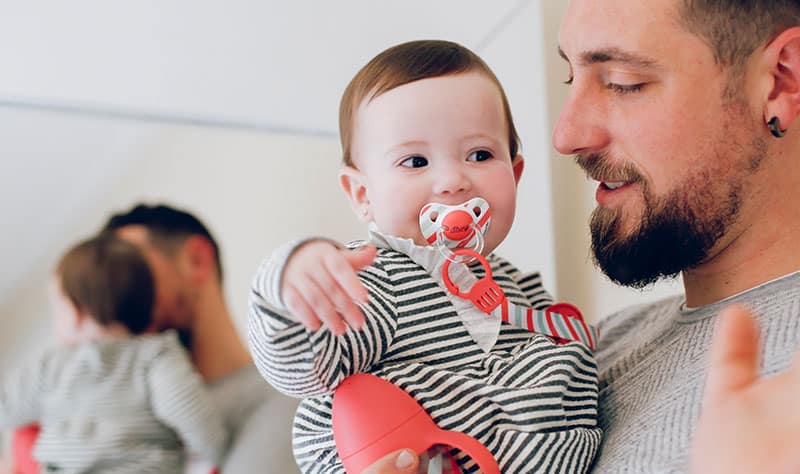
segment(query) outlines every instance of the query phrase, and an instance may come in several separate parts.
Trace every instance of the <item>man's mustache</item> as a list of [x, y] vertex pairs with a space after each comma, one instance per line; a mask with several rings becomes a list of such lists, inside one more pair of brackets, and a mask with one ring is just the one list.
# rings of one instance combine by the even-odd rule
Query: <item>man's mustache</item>
[[612, 164], [608, 158], [607, 153], [593, 153], [589, 154], [578, 154], [574, 156], [575, 162], [585, 173], [589, 179], [601, 182], [619, 182], [632, 183], [644, 180], [642, 176], [638, 171], [633, 164], [628, 163], [622, 164]]

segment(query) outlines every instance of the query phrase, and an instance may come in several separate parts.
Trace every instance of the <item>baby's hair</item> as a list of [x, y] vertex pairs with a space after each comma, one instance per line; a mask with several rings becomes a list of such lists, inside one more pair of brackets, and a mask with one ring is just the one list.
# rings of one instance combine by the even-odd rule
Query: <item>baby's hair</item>
[[62, 257], [56, 268], [56, 275], [63, 293], [81, 314], [91, 317], [104, 327], [117, 322], [125, 326], [134, 334], [141, 334], [151, 323], [155, 292], [153, 276], [145, 258], [136, 246], [116, 237], [111, 232], [104, 232], [73, 247]]
[[440, 40], [422, 40], [403, 43], [390, 48], [380, 53], [359, 71], [346, 88], [340, 103], [339, 125], [344, 165], [353, 166], [351, 149], [355, 112], [362, 103], [400, 86], [423, 79], [475, 71], [483, 74], [496, 84], [501, 96], [508, 129], [509, 149], [511, 159], [515, 158], [519, 150], [520, 141], [514, 125], [507, 98], [500, 83], [492, 71], [481, 58], [467, 48], [456, 43]]

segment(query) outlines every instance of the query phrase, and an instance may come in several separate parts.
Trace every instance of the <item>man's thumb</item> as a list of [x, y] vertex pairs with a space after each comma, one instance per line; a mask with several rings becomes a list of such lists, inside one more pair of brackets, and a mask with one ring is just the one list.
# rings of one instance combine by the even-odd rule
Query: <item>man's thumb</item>
[[758, 379], [759, 355], [760, 349], [758, 328], [750, 310], [738, 305], [726, 308], [719, 314], [710, 353], [710, 364], [708, 373], [705, 397], [706, 403], [713, 403], [728, 393], [746, 388]]

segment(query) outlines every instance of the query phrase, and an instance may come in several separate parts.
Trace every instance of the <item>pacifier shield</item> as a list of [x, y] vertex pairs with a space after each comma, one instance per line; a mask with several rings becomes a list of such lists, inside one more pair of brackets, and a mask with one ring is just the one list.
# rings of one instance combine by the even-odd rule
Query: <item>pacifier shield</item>
[[489, 226], [491, 219], [491, 214], [488, 202], [482, 198], [476, 197], [461, 204], [452, 206], [438, 203], [429, 203], [421, 209], [419, 218], [420, 228], [423, 236], [430, 245], [436, 244], [450, 249], [461, 248], [477, 248], [482, 247], [483, 237]]

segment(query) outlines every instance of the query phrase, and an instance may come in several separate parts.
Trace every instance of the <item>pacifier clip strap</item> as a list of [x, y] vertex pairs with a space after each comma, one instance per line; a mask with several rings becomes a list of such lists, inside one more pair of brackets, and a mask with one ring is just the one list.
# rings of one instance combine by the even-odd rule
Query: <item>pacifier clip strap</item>
[[477, 260], [483, 265], [486, 275], [475, 283], [469, 291], [464, 292], [450, 280], [449, 269], [452, 260], [448, 258], [443, 265], [442, 274], [445, 285], [452, 294], [471, 301], [477, 308], [488, 315], [500, 318], [504, 322], [529, 331], [543, 334], [554, 338], [581, 342], [594, 351], [599, 333], [597, 329], [585, 323], [580, 312], [575, 306], [565, 303], [559, 303], [551, 306], [544, 310], [538, 310], [528, 307], [516, 305], [508, 300], [504, 292], [493, 279], [490, 266], [483, 256], [471, 249], [458, 249], [453, 252], [453, 257], [466, 257]]
[[538, 310], [513, 304], [506, 299], [492, 311], [492, 315], [511, 325], [556, 338], [581, 342], [594, 351], [599, 334], [599, 331], [594, 327], [585, 323], [579, 311], [574, 306], [564, 303], [555, 304], [544, 310]]

